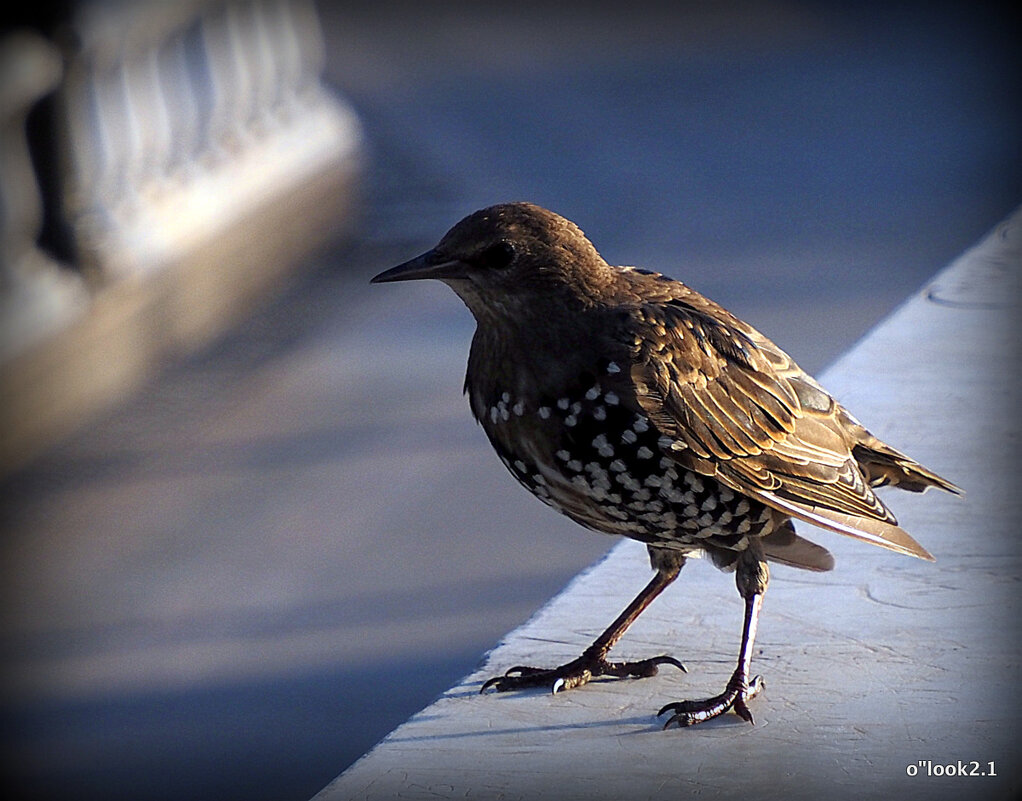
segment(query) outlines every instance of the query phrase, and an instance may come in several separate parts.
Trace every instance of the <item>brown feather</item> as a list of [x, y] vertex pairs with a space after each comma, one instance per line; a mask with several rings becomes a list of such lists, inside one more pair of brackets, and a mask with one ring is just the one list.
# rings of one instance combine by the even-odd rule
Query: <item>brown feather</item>
[[[628, 374], [635, 403], [665, 435], [684, 444], [672, 456], [680, 465], [709, 476], [784, 513], [831, 530], [883, 547], [931, 560], [930, 554], [903, 530], [872, 488], [887, 483], [918, 491], [930, 485], [956, 492], [956, 487], [869, 434], [829, 394], [768, 339], [715, 304], [677, 282], [657, 282], [658, 303], [650, 303], [650, 293], [635, 292], [646, 301], [637, 305], [627, 324], [634, 363]], [[627, 280], [648, 280], [648, 276], [625, 269], [621, 275]]]
[[785, 564], [794, 567], [819, 572], [830, 571], [834, 566], [834, 558], [826, 549], [797, 535], [790, 520], [762, 539], [763, 551], [768, 560]]

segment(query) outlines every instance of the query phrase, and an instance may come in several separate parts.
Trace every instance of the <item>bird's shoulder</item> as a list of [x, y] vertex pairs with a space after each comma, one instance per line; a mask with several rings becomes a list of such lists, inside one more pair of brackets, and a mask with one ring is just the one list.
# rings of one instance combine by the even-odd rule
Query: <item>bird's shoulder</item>
[[621, 376], [622, 390], [661, 433], [678, 463], [797, 517], [898, 550], [926, 554], [898, 525], [892, 513], [876, 496], [852, 453], [861, 429], [849, 425], [849, 416], [836, 400], [768, 338], [708, 298], [680, 282], [638, 269], [621, 269], [616, 337], [630, 346], [629, 372]]
[[788, 430], [791, 414], [799, 410], [804, 401], [809, 408], [828, 413], [833, 410], [833, 400], [814, 380], [802, 371], [791, 357], [764, 335], [715, 302], [679, 281], [651, 271], [627, 267], [619, 269], [614, 312], [618, 326], [612, 326], [616, 340], [625, 340], [632, 350], [635, 362], [658, 373], [656, 385], [688, 384], [705, 391], [710, 381], [741, 382], [743, 376], [753, 378], [759, 390], [776, 398], [782, 404], [777, 422]]

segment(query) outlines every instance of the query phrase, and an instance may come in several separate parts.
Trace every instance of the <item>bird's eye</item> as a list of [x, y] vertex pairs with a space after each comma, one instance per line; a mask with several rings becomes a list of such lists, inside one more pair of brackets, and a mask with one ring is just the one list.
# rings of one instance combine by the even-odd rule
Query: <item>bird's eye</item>
[[502, 269], [508, 267], [513, 261], [516, 255], [516, 250], [513, 244], [507, 240], [503, 240], [488, 247], [480, 253], [478, 260], [479, 264], [484, 267], [490, 269]]

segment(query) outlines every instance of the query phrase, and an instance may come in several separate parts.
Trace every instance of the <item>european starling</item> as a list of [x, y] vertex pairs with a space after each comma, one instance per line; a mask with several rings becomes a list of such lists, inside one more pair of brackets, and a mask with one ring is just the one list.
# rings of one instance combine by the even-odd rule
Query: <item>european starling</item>
[[431, 278], [446, 282], [466, 304], [476, 319], [465, 384], [473, 414], [511, 474], [541, 500], [587, 528], [645, 542], [656, 575], [606, 631], [574, 661], [551, 669], [518, 666], [486, 682], [480, 691], [550, 685], [554, 692], [579, 686], [596, 677], [649, 677], [664, 663], [685, 668], [669, 655], [633, 662], [611, 662], [605, 657], [630, 624], [678, 575], [687, 558], [702, 551], [722, 570], [735, 572], [737, 588], [746, 603], [738, 665], [722, 693], [708, 699], [667, 704], [658, 714], [674, 712], [665, 725], [692, 725], [731, 710], [752, 723], [747, 703], [763, 687], [759, 676], [750, 679], [750, 661], [762, 597], [768, 585], [770, 560], [817, 572], [833, 568], [831, 553], [794, 533], [793, 518], [905, 554], [933, 561], [933, 557], [904, 530], [873, 490], [887, 484], [918, 492], [932, 486], [959, 494], [957, 487], [872, 435], [791, 358], [755, 329], [679, 281], [639, 268], [610, 266], [574, 223], [534, 204], [508, 203], [477, 211], [456, 224], [433, 249], [372, 279], [374, 283]]

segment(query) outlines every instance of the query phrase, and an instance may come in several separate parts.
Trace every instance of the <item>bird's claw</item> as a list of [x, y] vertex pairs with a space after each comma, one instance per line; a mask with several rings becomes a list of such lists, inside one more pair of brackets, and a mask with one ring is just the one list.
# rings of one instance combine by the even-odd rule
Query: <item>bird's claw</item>
[[[665, 664], [670, 664], [686, 674], [688, 671], [687, 667], [681, 662], [675, 658], [667, 655], [659, 656], [637, 662], [629, 663], [635, 666], [648, 665], [652, 672], [643, 675], [655, 675], [659, 666]], [[630, 675], [636, 675], [634, 672]]]
[[480, 695], [491, 688], [499, 692], [549, 685], [553, 693], [585, 684], [592, 678], [592, 670], [575, 664], [580, 660], [552, 669], [545, 669], [526, 666], [516, 666], [511, 668], [502, 675], [491, 678], [480, 687]]
[[686, 666], [673, 657], [665, 655], [632, 662], [609, 662], [602, 658], [584, 655], [575, 660], [553, 669], [545, 669], [526, 666], [514, 666], [502, 675], [489, 679], [481, 686], [480, 694], [492, 688], [498, 692], [502, 692], [540, 686], [550, 686], [553, 693], [581, 686], [598, 676], [645, 678], [656, 675], [661, 664], [670, 664], [687, 673]]
[[731, 710], [751, 724], [756, 724], [746, 703], [760, 693], [764, 686], [763, 678], [756, 676], [748, 683], [737, 673], [729, 682], [724, 692], [716, 696], [701, 701], [684, 701], [667, 704], [657, 713], [658, 717], [669, 711], [675, 712], [664, 725], [664, 730], [673, 725], [687, 727], [711, 719]]

